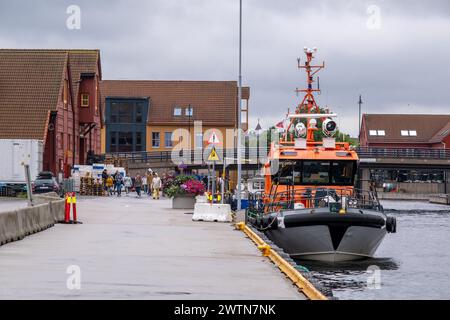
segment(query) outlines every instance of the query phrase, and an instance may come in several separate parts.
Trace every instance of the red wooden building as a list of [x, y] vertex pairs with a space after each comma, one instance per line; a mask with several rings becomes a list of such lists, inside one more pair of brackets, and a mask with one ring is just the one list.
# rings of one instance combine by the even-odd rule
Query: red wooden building
[[362, 147], [397, 148], [445, 148], [450, 149], [450, 115], [432, 115], [410, 114], [364, 114], [362, 118], [360, 142]]
[[87, 159], [88, 153], [100, 154], [101, 150], [100, 132], [102, 124], [100, 106], [99, 82], [101, 77], [100, 54], [98, 50], [56, 50], [0, 49], [0, 139], [27, 139], [42, 140], [44, 144], [43, 168], [54, 173], [65, 172], [65, 177], [69, 175], [71, 167], [75, 164], [84, 164]]

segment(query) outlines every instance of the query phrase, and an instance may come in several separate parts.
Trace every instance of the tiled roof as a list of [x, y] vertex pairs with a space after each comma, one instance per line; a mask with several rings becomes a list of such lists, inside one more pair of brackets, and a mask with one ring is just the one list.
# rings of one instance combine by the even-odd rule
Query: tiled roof
[[[363, 120], [365, 133], [369, 143], [375, 143], [379, 142], [384, 143], [429, 143], [437, 133], [443, 129], [450, 121], [450, 115], [432, 115], [410, 114], [363, 114]], [[401, 136], [401, 130], [413, 130], [417, 132], [417, 136]], [[371, 136], [369, 133], [370, 130], [385, 130], [385, 136]]]
[[449, 134], [450, 136], [450, 122], [449, 122], [440, 130], [431, 138], [429, 142], [432, 143], [439, 143], [443, 141]]
[[8, 50], [0, 49], [0, 138], [44, 139], [45, 127], [48, 116], [48, 112], [56, 110], [58, 98], [68, 57], [67, 52], [50, 52], [35, 50]]
[[43, 139], [48, 111], [56, 111], [59, 91], [62, 83], [64, 67], [68, 62], [71, 76], [72, 95], [75, 108], [78, 102], [77, 98], [81, 73], [95, 73], [98, 67], [101, 76], [99, 50], [53, 49], [0, 49], [0, 138], [18, 138]]
[[[117, 80], [107, 80], [101, 82], [101, 87], [102, 103], [104, 103], [104, 99], [108, 97], [147, 97], [150, 99], [149, 124], [180, 125], [186, 125], [188, 121], [202, 120], [204, 125], [212, 125], [235, 126], [237, 122], [237, 85], [236, 81], [139, 81]], [[175, 116], [173, 111], [175, 107], [187, 108], [190, 104], [193, 109], [193, 117], [189, 120], [183, 111], [183, 116]], [[249, 96], [249, 89], [247, 86], [243, 91], [243, 97]]]

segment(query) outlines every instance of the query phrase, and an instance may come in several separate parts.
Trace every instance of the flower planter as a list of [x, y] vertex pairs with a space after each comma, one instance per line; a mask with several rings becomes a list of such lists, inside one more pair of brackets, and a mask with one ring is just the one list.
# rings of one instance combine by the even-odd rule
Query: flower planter
[[175, 209], [194, 209], [195, 203], [195, 196], [191, 195], [177, 195], [172, 198], [172, 208]]

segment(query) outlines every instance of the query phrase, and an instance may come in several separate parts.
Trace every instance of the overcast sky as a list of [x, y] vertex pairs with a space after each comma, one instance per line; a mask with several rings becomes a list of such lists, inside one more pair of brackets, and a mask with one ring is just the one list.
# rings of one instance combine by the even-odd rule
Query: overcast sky
[[[450, 113], [450, 0], [414, 1], [363, 1], [243, 0], [243, 74], [244, 84], [251, 87], [250, 113], [251, 119], [250, 126], [254, 127], [259, 117], [264, 128], [281, 120], [287, 109], [293, 110], [301, 98], [296, 96], [294, 89], [305, 85], [304, 73], [297, 69], [297, 57], [304, 58], [303, 47], [318, 47], [317, 62], [326, 61], [326, 67], [320, 74], [322, 95], [318, 97], [319, 104], [340, 113], [342, 130], [357, 135], [357, 102], [359, 94], [363, 94], [363, 113]], [[0, 0], [0, 48], [100, 48], [104, 79], [220, 80], [237, 80], [238, 66], [238, 0], [164, 0], [44, 1]], [[81, 10], [81, 29], [67, 29], [66, 21], [69, 16], [66, 12], [68, 5], [78, 5]]]

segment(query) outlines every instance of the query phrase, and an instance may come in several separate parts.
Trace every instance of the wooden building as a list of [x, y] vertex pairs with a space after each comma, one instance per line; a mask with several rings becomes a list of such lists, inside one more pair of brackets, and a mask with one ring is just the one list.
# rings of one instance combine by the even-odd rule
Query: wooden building
[[100, 134], [102, 125], [100, 105], [99, 81], [101, 80], [100, 54], [98, 50], [70, 50], [0, 49], [0, 139], [29, 139], [44, 141], [43, 169], [55, 173], [64, 172], [66, 177], [70, 174], [70, 168], [75, 164], [85, 164], [88, 154], [100, 154], [101, 150]]

